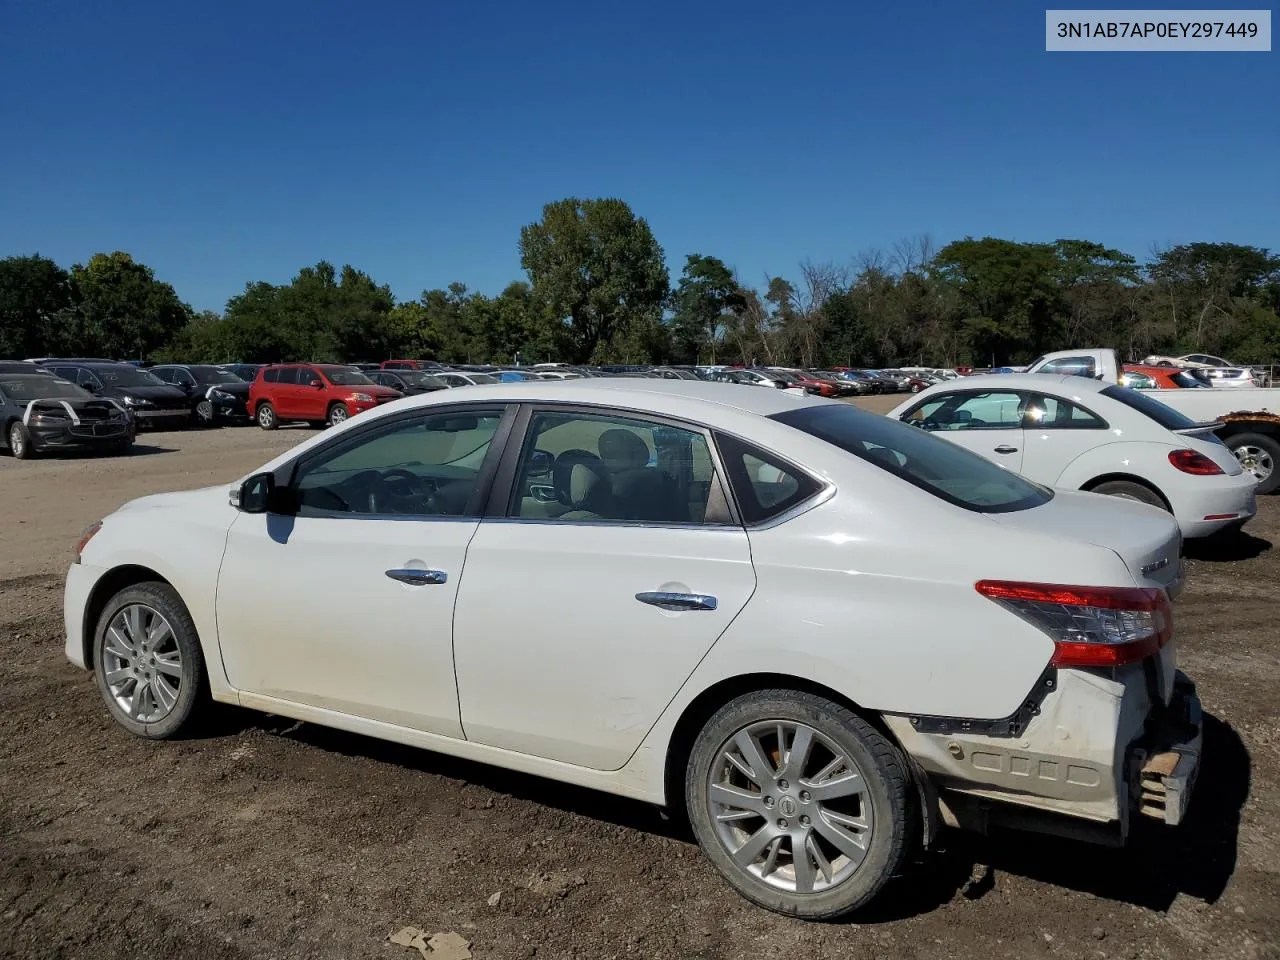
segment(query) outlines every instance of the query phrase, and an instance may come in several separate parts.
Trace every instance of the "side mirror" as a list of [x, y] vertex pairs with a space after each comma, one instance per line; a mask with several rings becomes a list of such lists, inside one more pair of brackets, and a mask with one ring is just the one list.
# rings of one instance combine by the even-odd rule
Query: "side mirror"
[[230, 505], [245, 513], [258, 514], [268, 512], [275, 498], [274, 476], [270, 473], [260, 473], [249, 477], [238, 487], [231, 490], [229, 498]]

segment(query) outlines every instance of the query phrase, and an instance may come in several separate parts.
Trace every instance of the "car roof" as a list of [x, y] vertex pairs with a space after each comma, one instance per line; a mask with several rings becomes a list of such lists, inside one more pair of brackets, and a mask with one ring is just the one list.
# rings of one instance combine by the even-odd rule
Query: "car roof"
[[1113, 384], [1081, 376], [1046, 374], [1015, 374], [1002, 374], [974, 375], [933, 385], [916, 397], [927, 393], [932, 395], [963, 390], [1004, 388], [1002, 389], [1052, 391], [1056, 388], [1075, 393], [1098, 393]]
[[10, 373], [0, 372], [0, 382], [21, 382], [34, 381], [47, 382], [53, 378], [62, 382], [67, 382], [55, 377], [51, 374], [46, 372], [40, 373]]

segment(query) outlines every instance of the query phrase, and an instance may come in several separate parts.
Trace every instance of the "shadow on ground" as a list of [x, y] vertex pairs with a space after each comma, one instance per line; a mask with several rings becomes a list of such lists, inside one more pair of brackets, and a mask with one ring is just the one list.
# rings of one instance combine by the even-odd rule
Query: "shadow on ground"
[[[1241, 810], [1249, 794], [1252, 762], [1241, 738], [1227, 723], [1205, 714], [1203, 765], [1186, 822], [1174, 829], [1135, 814], [1128, 847], [1115, 849], [1037, 834], [1003, 831], [986, 836], [944, 831], [936, 848], [919, 854], [876, 902], [852, 919], [862, 923], [891, 922], [932, 911], [960, 895], [975, 901], [994, 888], [999, 873], [1013, 874], [1163, 913], [1181, 893], [1212, 904], [1221, 897], [1235, 869]], [[501, 794], [640, 831], [694, 843], [682, 811], [663, 812], [648, 804], [427, 751], [304, 723], [227, 708], [205, 735], [220, 736], [255, 728], [324, 750], [475, 784]]]

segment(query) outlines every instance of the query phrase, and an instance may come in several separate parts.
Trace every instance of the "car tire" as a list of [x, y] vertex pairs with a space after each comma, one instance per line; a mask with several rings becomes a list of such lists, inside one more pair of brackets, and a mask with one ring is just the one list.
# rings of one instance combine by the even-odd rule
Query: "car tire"
[[95, 627], [93, 657], [96, 684], [114, 720], [131, 733], [149, 739], [169, 739], [190, 728], [210, 702], [203, 658], [197, 630], [184, 602], [170, 585], [157, 582], [145, 582], [121, 590], [108, 601]]
[[[811, 693], [781, 689], [748, 693], [727, 703], [708, 720], [695, 741], [686, 770], [685, 791], [689, 820], [701, 847], [721, 875], [743, 896], [762, 907], [790, 916], [818, 920], [833, 920], [867, 905], [900, 868], [908, 852], [909, 810], [913, 795], [907, 766], [897, 747], [867, 721], [843, 705]], [[790, 757], [802, 733], [808, 746], [795, 767]], [[851, 774], [858, 774], [860, 790], [842, 782]], [[801, 850], [801, 859], [792, 858], [793, 843]], [[735, 797], [747, 798], [740, 808], [732, 801]], [[789, 742], [779, 746], [778, 729]], [[835, 794], [821, 799], [824, 786]]]
[[36, 451], [34, 450], [30, 434], [25, 425], [17, 420], [9, 425], [7, 432], [7, 440], [11, 454], [16, 459], [29, 459], [35, 456]]
[[264, 430], [275, 430], [279, 425], [277, 416], [271, 403], [265, 401], [260, 403], [255, 413], [255, 418], [260, 428]]
[[1256, 490], [1257, 494], [1268, 494], [1274, 492], [1280, 484], [1280, 444], [1274, 436], [1256, 433], [1240, 433], [1227, 438], [1226, 445], [1238, 459], [1246, 472], [1253, 474], [1258, 484]]
[[343, 403], [339, 402], [332, 405], [329, 410], [325, 422], [327, 426], [334, 427], [346, 422], [351, 416], [349, 408]]
[[215, 419], [215, 413], [212, 401], [205, 399], [196, 404], [193, 410], [193, 422], [196, 426], [203, 427], [210, 427], [214, 425]]
[[1156, 491], [1140, 483], [1129, 481], [1116, 480], [1102, 483], [1090, 488], [1088, 492], [1142, 502], [1168, 512], [1169, 506]]

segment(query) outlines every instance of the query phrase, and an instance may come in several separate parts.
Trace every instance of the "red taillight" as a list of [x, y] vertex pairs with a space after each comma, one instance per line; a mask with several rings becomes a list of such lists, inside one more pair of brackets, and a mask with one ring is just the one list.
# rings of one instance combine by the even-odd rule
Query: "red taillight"
[[1221, 467], [1210, 458], [1196, 451], [1189, 449], [1179, 449], [1171, 451], [1168, 455], [1169, 462], [1177, 469], [1182, 472], [1195, 475], [1220, 475], [1224, 473]]
[[1112, 667], [1140, 661], [1159, 650], [1172, 637], [1172, 611], [1166, 594], [1160, 588], [1096, 587], [983, 580], [974, 585], [978, 592], [1003, 606], [1048, 635], [1056, 645], [1051, 664], [1063, 667]]

